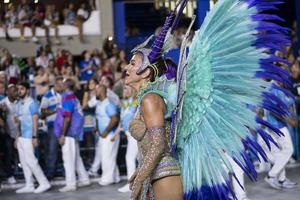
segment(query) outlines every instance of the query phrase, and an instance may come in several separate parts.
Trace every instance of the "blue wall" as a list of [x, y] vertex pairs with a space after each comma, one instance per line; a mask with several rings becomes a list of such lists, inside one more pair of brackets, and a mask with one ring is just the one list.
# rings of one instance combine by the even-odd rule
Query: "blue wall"
[[209, 10], [210, 6], [210, 1], [208, 0], [197, 0], [197, 8], [195, 12], [196, 18], [195, 25], [197, 29], [199, 29], [204, 20], [206, 15]]
[[114, 1], [113, 3], [114, 21], [114, 37], [117, 44], [119, 48], [124, 49], [125, 47], [126, 41], [125, 32], [126, 28], [126, 24], [125, 19], [126, 21], [125, 14], [125, 5], [123, 0], [119, 1]]
[[300, 2], [299, 0], [295, 0], [296, 13], [297, 27], [298, 31], [297, 33], [298, 39], [297, 48], [299, 51], [300, 47]]

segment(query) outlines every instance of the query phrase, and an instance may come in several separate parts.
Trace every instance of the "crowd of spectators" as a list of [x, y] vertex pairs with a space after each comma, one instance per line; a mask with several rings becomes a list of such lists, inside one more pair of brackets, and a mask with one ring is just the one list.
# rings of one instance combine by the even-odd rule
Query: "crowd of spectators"
[[[3, 99], [8, 96], [9, 91], [13, 89], [17, 90], [17, 85], [24, 81], [30, 84], [30, 96], [37, 100], [40, 109], [39, 126], [41, 135], [48, 135], [49, 127], [44, 130], [47, 123], [45, 120], [48, 117], [43, 116], [43, 107], [45, 104], [45, 97], [47, 99], [52, 88], [58, 88], [57, 84], [61, 82], [60, 80], [71, 80], [74, 84], [74, 92], [80, 103], [85, 115], [84, 121], [85, 129], [88, 133], [84, 137], [83, 145], [86, 149], [90, 148], [94, 149], [95, 145], [95, 136], [92, 131], [95, 126], [95, 107], [89, 108], [90, 102], [96, 94], [96, 87], [99, 83], [104, 86], [108, 97], [115, 105], [120, 108], [123, 91], [124, 68], [128, 63], [125, 51], [118, 49], [116, 44], [112, 40], [107, 40], [102, 50], [96, 49], [83, 51], [81, 55], [75, 56], [67, 49], [59, 49], [55, 52], [52, 51], [50, 44], [39, 47], [35, 57], [20, 58], [15, 56], [6, 48], [2, 48], [2, 53], [0, 67], [0, 90], [1, 112], [8, 109], [3, 107], [4, 103]], [[6, 175], [10, 184], [15, 182], [14, 175], [18, 167], [18, 161], [15, 150], [13, 150], [12, 142], [17, 137], [6, 133], [6, 124], [0, 124], [2, 130], [1, 134], [5, 134], [6, 139], [0, 141], [4, 143], [9, 140], [5, 146], [4, 156], [9, 158], [2, 164], [5, 166], [9, 165], [9, 170], [1, 168], [0, 173]], [[51, 158], [51, 155], [45, 155], [44, 165], [41, 165], [46, 172], [46, 176], [51, 180], [55, 175], [55, 170], [47, 170], [47, 159]], [[85, 153], [86, 157], [84, 159], [86, 166], [91, 166], [93, 161], [93, 151]], [[42, 144], [41, 149], [45, 148], [48, 144], [49, 137], [40, 136]], [[16, 93], [11, 103], [14, 104], [18, 98]], [[1, 122], [6, 121], [4, 115]], [[94, 170], [93, 175], [99, 172]]]
[[95, 9], [94, 1], [82, 1], [77, 7], [74, 3], [66, 1], [66, 5], [63, 9], [57, 8], [56, 4], [43, 4], [42, 2], [36, 3], [32, 1], [28, 0], [21, 0], [20, 4], [13, 3], [5, 4], [0, 10], [0, 25], [3, 29], [5, 33], [6, 38], [9, 42], [13, 40], [9, 34], [9, 29], [14, 28], [20, 28], [20, 41], [28, 41], [24, 34], [25, 27], [29, 27], [32, 32], [32, 41], [36, 43], [40, 41], [38, 39], [36, 36], [36, 29], [37, 27], [41, 28], [45, 30], [45, 35], [48, 43], [52, 43], [49, 36], [50, 27], [55, 30], [55, 44], [60, 44], [59, 33], [58, 25], [64, 24], [71, 25], [78, 27], [79, 33], [79, 38], [81, 42], [84, 42], [83, 29], [83, 23], [88, 19], [90, 15], [92, 10]]

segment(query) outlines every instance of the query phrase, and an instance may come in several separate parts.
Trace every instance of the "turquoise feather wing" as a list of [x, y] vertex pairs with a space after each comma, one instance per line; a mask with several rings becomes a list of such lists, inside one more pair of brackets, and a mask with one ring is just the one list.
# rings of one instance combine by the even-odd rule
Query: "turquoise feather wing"
[[[288, 108], [279, 100], [265, 90], [271, 85], [263, 79], [272, 79], [280, 82], [289, 87], [288, 73], [273, 64], [275, 61], [287, 62], [268, 53], [270, 49], [279, 50], [290, 42], [285, 35], [287, 30], [267, 20], [281, 20], [275, 15], [260, 14], [265, 10], [274, 8], [278, 1], [254, 0], [220, 0], [208, 14], [200, 30], [197, 31], [191, 44], [186, 66], [181, 65], [178, 69], [184, 73], [184, 88], [178, 88], [178, 102], [173, 118], [176, 125], [176, 151], [181, 167], [185, 195], [185, 199], [228, 199], [228, 191], [234, 195], [230, 185], [230, 176], [235, 177], [229, 160], [233, 159], [245, 172], [251, 179], [256, 180], [256, 173], [254, 167], [245, 151], [245, 148], [255, 153], [259, 153], [266, 160], [266, 154], [251, 136], [255, 132], [261, 135], [268, 144], [274, 141], [265, 131], [259, 128], [258, 123], [265, 125], [280, 135], [280, 131], [258, 117], [255, 112], [250, 110], [246, 105], [256, 105], [272, 111], [281, 116], [288, 115]], [[179, 76], [178, 82], [182, 81]]]

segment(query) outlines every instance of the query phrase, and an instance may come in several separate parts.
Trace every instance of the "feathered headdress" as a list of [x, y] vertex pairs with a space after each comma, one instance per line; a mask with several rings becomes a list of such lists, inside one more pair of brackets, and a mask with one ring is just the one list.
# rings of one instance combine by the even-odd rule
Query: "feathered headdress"
[[179, 0], [176, 4], [174, 11], [171, 12], [167, 17], [163, 27], [160, 33], [155, 39], [153, 43], [150, 48], [146, 48], [146, 47], [150, 41], [151, 41], [154, 36], [152, 35], [144, 42], [136, 47], [131, 51], [133, 54], [140, 53], [143, 55], [143, 62], [140, 68], [138, 69], [137, 74], [140, 74], [148, 67], [152, 68], [156, 76], [158, 73], [158, 66], [156, 65], [159, 60], [163, 59], [162, 55], [169, 50], [170, 50], [174, 31], [178, 24], [178, 22], [186, 5], [188, 0]]

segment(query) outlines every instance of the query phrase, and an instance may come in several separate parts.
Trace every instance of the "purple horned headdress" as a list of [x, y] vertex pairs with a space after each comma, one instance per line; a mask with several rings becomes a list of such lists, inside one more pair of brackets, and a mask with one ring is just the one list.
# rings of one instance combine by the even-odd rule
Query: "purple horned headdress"
[[[165, 51], [169, 50], [169, 41], [174, 31], [177, 26], [179, 19], [186, 5], [188, 0], [179, 0], [176, 5], [174, 11], [172, 11], [168, 17], [167, 17], [163, 27], [160, 33], [156, 38], [151, 46], [151, 48], [146, 48], [146, 47], [153, 37], [153, 35], [149, 37], [146, 41], [136, 47], [131, 51], [133, 54], [140, 53], [143, 55], [143, 62], [140, 68], [138, 69], [137, 74], [141, 74], [147, 67], [152, 67], [157, 72], [157, 68], [156, 64], [159, 60], [163, 59], [165, 61], [165, 60], [162, 56]], [[168, 75], [167, 78], [169, 79], [170, 77], [174, 78], [176, 74], [176, 68], [174, 68], [174, 64], [171, 64], [168, 62], [164, 62], [166, 66], [167, 70], [166, 74]], [[179, 8], [178, 10], [177, 12], [177, 8]]]

